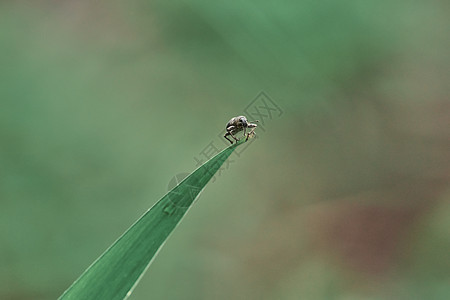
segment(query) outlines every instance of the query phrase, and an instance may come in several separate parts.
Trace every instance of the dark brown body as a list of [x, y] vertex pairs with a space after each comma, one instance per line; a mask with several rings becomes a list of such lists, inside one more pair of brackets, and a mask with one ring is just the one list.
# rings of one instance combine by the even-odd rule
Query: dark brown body
[[[234, 142], [227, 137], [230, 136], [236, 141], [240, 140], [234, 136], [239, 132], [243, 130], [244, 132], [244, 137], [246, 134], [246, 129], [248, 128], [252, 128], [252, 129], [247, 135], [246, 140], [248, 140], [249, 136], [254, 134], [254, 131], [257, 126], [258, 125], [248, 122], [245, 116], [240, 116], [232, 118], [227, 124], [226, 127], [226, 131], [227, 131], [224, 136], [232, 145], [233, 143]], [[255, 121], [253, 122], [257, 122], [259, 121]]]

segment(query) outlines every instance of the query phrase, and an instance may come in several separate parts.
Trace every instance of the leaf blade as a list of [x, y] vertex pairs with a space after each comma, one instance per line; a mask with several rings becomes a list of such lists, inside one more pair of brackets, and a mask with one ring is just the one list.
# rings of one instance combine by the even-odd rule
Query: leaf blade
[[226, 148], [206, 162], [187, 177], [164, 196], [147, 211], [95, 261], [61, 296], [60, 300], [73, 299], [124, 299], [130, 295], [133, 289], [167, 239], [182, 219], [205, 186], [241, 142], [239, 142]]

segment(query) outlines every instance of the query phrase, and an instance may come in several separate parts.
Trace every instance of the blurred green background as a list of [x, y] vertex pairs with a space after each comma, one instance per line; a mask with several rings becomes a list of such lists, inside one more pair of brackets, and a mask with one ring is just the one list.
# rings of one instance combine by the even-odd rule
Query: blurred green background
[[282, 115], [267, 119], [254, 142], [207, 186], [196, 204], [164, 247], [129, 299], [450, 299], [450, 197], [449, 4], [445, 1], [309, 1], [278, 3], [271, 1], [220, 2], [192, 1], [1, 1], [0, 11], [0, 299], [55, 299], [121, 234], [165, 192], [173, 176], [194, 170], [201, 152], [213, 141], [220, 148], [225, 147], [218, 136], [230, 118], [241, 114], [262, 90], [283, 110]]

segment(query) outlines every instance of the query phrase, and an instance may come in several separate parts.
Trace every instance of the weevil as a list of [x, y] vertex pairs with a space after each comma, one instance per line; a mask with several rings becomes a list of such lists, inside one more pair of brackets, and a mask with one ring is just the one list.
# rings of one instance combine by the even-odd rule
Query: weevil
[[[243, 134], [244, 138], [246, 136], [246, 140], [247, 141], [249, 137], [255, 135], [254, 130], [256, 129], [257, 125], [251, 122], [259, 122], [258, 120], [250, 122], [249, 122], [245, 116], [240, 116], [232, 118], [227, 124], [226, 127], [226, 132], [224, 136], [232, 145], [233, 143], [234, 142], [227, 137], [230, 136], [236, 141], [240, 140], [234, 136], [234, 135], [243, 130], [244, 132], [244, 136]], [[251, 128], [250, 132], [246, 134], [246, 132], [247, 128]]]

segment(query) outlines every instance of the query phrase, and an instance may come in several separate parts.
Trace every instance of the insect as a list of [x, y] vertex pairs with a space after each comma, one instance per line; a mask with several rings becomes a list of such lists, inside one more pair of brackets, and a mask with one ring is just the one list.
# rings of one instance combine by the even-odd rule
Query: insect
[[[227, 131], [224, 136], [232, 145], [233, 143], [234, 142], [227, 137], [230, 136], [236, 141], [239, 141], [239, 139], [235, 137], [236, 136], [234, 135], [243, 130], [244, 132], [244, 137], [246, 136], [246, 141], [247, 141], [249, 137], [255, 135], [254, 131], [257, 126], [256, 124], [247, 121], [247, 118], [244, 116], [233, 117], [227, 124], [226, 127], [226, 131]], [[248, 134], [247, 132], [247, 137], [246, 134], [246, 129], [248, 128], [252, 128]], [[254, 122], [260, 122], [257, 120], [255, 121], [251, 121]]]

